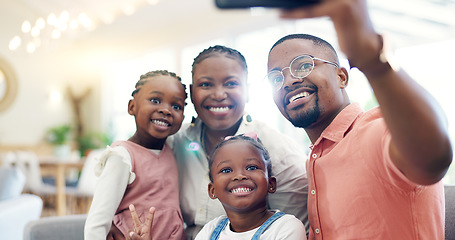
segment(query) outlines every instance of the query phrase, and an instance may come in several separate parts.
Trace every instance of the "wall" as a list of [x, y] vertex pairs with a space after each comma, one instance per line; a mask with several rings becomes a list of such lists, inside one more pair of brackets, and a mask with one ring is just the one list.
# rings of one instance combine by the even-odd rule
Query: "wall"
[[72, 122], [74, 117], [68, 95], [64, 96], [62, 102], [54, 103], [49, 101], [49, 93], [53, 90], [58, 90], [65, 94], [67, 86], [72, 86], [76, 95], [88, 88], [92, 88], [91, 96], [83, 103], [83, 109], [84, 120], [90, 123], [91, 128], [100, 129], [97, 119], [99, 119], [100, 96], [99, 81], [100, 75], [93, 63], [85, 60], [90, 54], [77, 46], [73, 48], [63, 45], [57, 47], [52, 45], [46, 49], [39, 49], [33, 54], [29, 54], [22, 51], [13, 52], [8, 49], [9, 40], [20, 31], [20, 25], [24, 19], [31, 18], [35, 20], [34, 13], [19, 5], [10, 4], [8, 11], [1, 10], [0, 30], [2, 28], [2, 37], [0, 37], [0, 57], [9, 63], [15, 72], [18, 82], [18, 93], [14, 102], [11, 107], [0, 113], [0, 146], [32, 146], [40, 144], [43, 140], [46, 129], [52, 126]]
[[[8, 49], [8, 44], [11, 38], [19, 33], [22, 22], [26, 19], [38, 19], [38, 14], [22, 5], [20, 1], [7, 0], [0, 4], [0, 28], [2, 32], [0, 39], [0, 57], [7, 61], [15, 71], [18, 81], [18, 94], [12, 106], [0, 114], [0, 149], [22, 146], [35, 147], [45, 145], [44, 138], [46, 130], [52, 126], [74, 122], [75, 118], [70, 100], [65, 91], [69, 85], [78, 96], [90, 87], [91, 92], [88, 98], [84, 100], [82, 106], [83, 110], [82, 115], [88, 131], [105, 131], [107, 127], [104, 123], [109, 116], [101, 116], [104, 111], [101, 107], [102, 91], [111, 86], [108, 80], [102, 78], [117, 67], [119, 62], [140, 57], [150, 52], [165, 48], [180, 48], [185, 45], [195, 43], [209, 39], [247, 31], [253, 26], [258, 27], [266, 26], [277, 19], [267, 15], [252, 18], [248, 12], [230, 13], [220, 13], [210, 9], [204, 14], [197, 12], [187, 11], [186, 16], [175, 15], [175, 20], [171, 22], [159, 21], [150, 17], [149, 22], [140, 16], [149, 16], [146, 12], [138, 12], [138, 17], [130, 16], [117, 19], [114, 24], [100, 26], [93, 32], [88, 32], [69, 41], [64, 39], [52, 42], [40, 48], [34, 54], [29, 54], [22, 50], [13, 52]], [[65, 94], [61, 102], [57, 103], [49, 101], [49, 93], [55, 89]], [[127, 28], [144, 28], [140, 31], [131, 31]], [[158, 23], [151, 31], [149, 23]], [[7, 2], [8, 8], [1, 7]]]

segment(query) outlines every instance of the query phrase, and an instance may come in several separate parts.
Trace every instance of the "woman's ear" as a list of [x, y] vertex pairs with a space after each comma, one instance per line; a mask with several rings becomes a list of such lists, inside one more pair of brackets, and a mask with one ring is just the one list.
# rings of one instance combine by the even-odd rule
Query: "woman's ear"
[[130, 99], [128, 103], [128, 114], [134, 116], [135, 114], [135, 101], [134, 99]]
[[208, 185], [208, 193], [210, 198], [213, 199], [217, 199], [215, 192], [215, 187], [214, 189], [213, 183], [210, 182]]
[[347, 71], [346, 68], [342, 67], [341, 67], [339, 68], [338, 69], [337, 76], [339, 87], [342, 89], [346, 88], [348, 84], [349, 76]]
[[276, 182], [276, 178], [273, 176], [272, 175], [269, 179], [268, 189], [268, 193], [272, 193], [276, 192], [276, 186], [277, 186]]

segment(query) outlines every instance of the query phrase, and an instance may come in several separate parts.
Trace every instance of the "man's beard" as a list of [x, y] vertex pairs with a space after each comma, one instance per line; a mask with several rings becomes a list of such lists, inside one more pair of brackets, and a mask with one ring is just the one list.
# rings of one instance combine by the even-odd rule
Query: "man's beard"
[[289, 121], [296, 127], [302, 128], [306, 128], [308, 127], [317, 121], [320, 115], [320, 111], [318, 103], [318, 99], [316, 99], [316, 101], [314, 105], [311, 109], [304, 111], [303, 110], [297, 113], [297, 115], [291, 118], [288, 114], [288, 117]]

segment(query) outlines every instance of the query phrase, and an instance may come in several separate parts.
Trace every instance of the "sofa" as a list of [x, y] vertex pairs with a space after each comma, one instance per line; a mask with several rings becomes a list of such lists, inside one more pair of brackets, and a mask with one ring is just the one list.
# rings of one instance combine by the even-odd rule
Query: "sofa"
[[[28, 223], [24, 232], [24, 240], [57, 240], [61, 239], [70, 240], [82, 240], [84, 239], [83, 235], [85, 222], [87, 216], [85, 213], [80, 215], [72, 215], [56, 217], [50, 217], [42, 218], [36, 221], [33, 221]], [[445, 186], [446, 211], [445, 234], [445, 240], [455, 240], [455, 184], [450, 186]]]
[[0, 239], [17, 240], [22, 240], [25, 227], [28, 222], [36, 220], [40, 218], [43, 207], [43, 202], [40, 197], [32, 194], [24, 194], [22, 193], [25, 183], [25, 177], [21, 170], [12, 166], [0, 167]]
[[24, 231], [23, 240], [28, 240], [84, 240], [84, 227], [87, 216], [86, 214], [81, 214], [79, 215], [55, 216], [42, 218], [36, 221], [29, 222], [26, 227]]

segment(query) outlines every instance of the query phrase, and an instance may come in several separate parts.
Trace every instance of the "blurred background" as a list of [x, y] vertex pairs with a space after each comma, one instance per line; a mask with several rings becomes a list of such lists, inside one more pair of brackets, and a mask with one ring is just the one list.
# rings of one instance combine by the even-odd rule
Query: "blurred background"
[[[140, 75], [152, 70], [166, 69], [180, 74], [187, 85], [191, 82], [191, 63], [199, 52], [213, 44], [223, 44], [239, 50], [246, 58], [249, 68], [250, 100], [246, 110], [255, 118], [265, 121], [279, 130], [296, 138], [306, 148], [309, 142], [303, 129], [296, 130], [283, 118], [274, 105], [269, 87], [263, 79], [266, 74], [267, 53], [274, 42], [286, 34], [295, 33], [310, 33], [326, 39], [337, 48], [337, 43], [332, 24], [325, 18], [306, 20], [280, 20], [276, 10], [259, 8], [239, 10], [220, 10], [216, 8], [213, 0], [96, 0], [0, 0], [0, 7], [0, 114], [0, 151], [31, 150], [40, 155], [56, 154], [52, 151], [58, 143], [57, 136], [63, 130], [64, 142], [83, 157], [91, 149], [101, 148], [115, 140], [128, 138], [135, 130], [134, 119], [127, 114], [127, 103], [134, 86]], [[455, 0], [369, 0], [369, 6], [375, 27], [389, 39], [394, 56], [404, 69], [435, 96], [446, 112], [452, 141], [455, 145], [455, 98], [452, 92], [455, 87], [454, 63], [455, 49]], [[363, 75], [354, 69], [350, 72], [351, 78], [348, 89], [352, 102], [359, 102], [367, 109], [375, 106], [376, 102]], [[188, 99], [185, 122], [190, 121], [195, 114], [193, 107]], [[453, 165], [444, 182], [455, 184], [455, 173]], [[342, 54], [342, 64], [348, 66]]]

